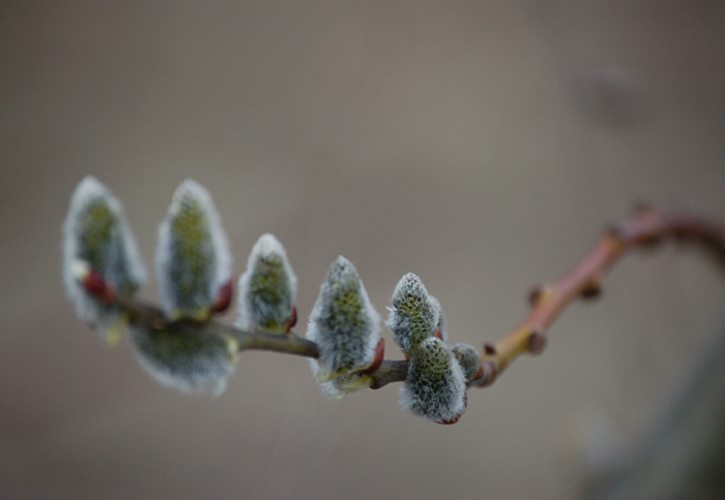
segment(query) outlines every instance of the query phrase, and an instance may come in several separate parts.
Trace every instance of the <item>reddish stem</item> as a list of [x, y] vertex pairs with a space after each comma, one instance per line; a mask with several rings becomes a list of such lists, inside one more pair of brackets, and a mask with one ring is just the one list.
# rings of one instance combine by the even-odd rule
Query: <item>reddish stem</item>
[[547, 342], [546, 332], [567, 306], [578, 298], [592, 298], [600, 294], [605, 273], [630, 249], [656, 246], [668, 238], [699, 243], [725, 264], [725, 226], [690, 214], [666, 214], [649, 207], [640, 207], [632, 216], [616, 226], [606, 231], [595, 246], [574, 268], [552, 284], [535, 288], [528, 296], [532, 309], [525, 321], [514, 330], [494, 344], [486, 343], [481, 357], [484, 375], [472, 384], [481, 387], [489, 385], [515, 358], [524, 353], [538, 354], [543, 351]]

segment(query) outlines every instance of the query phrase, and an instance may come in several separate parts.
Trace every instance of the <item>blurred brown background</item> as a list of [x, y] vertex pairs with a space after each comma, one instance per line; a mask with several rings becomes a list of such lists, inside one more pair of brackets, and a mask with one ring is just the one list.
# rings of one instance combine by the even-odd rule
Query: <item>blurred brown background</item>
[[[230, 237], [238, 274], [254, 241], [265, 230], [276, 233], [287, 247], [299, 277], [303, 326], [328, 263], [340, 252], [356, 262], [378, 311], [383, 312], [397, 279], [406, 271], [418, 272], [446, 309], [453, 339], [477, 344], [503, 335], [525, 315], [524, 295], [529, 286], [565, 271], [593, 242], [601, 226], [619, 217], [638, 199], [720, 215], [725, 211], [724, 89], [725, 9], [720, 1], [484, 1], [36, 2], [0, 2], [0, 264], [4, 284], [0, 310], [0, 498], [353, 498], [577, 498], [587, 481], [622, 446], [633, 446], [722, 324], [725, 283], [697, 253], [667, 249], [650, 258], [631, 256], [613, 273], [600, 303], [572, 307], [554, 327], [549, 348], [542, 357], [522, 359], [489, 390], [471, 392], [468, 412], [457, 426], [443, 428], [403, 413], [397, 406], [398, 387], [356, 394], [338, 402], [323, 399], [303, 359], [263, 353], [245, 353], [225, 395], [216, 399], [181, 395], [157, 385], [137, 366], [127, 341], [111, 351], [75, 319], [60, 282], [60, 228], [72, 189], [85, 174], [95, 174], [122, 199], [150, 269], [157, 230], [176, 184], [192, 176], [212, 191]], [[156, 297], [153, 282], [143, 295]]]

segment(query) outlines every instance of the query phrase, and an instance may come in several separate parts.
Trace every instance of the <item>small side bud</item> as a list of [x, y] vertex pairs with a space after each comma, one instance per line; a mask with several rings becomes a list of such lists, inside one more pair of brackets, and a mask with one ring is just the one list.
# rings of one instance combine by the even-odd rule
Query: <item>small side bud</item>
[[438, 339], [433, 337], [425, 340], [419, 345], [411, 359], [406, 380], [401, 392], [401, 406], [414, 414], [442, 424], [455, 423], [464, 413], [466, 406], [466, 389], [464, 373], [460, 365], [454, 358], [452, 352]]
[[233, 284], [231, 280], [229, 280], [220, 287], [215, 303], [212, 305], [211, 310], [212, 313], [222, 313], [226, 311], [231, 303], [232, 298], [234, 290]]
[[84, 289], [87, 293], [102, 304], [109, 304], [115, 299], [115, 292], [101, 276], [100, 274], [91, 268], [86, 261], [80, 260], [75, 260], [71, 265], [71, 273], [76, 280]]
[[110, 341], [117, 336], [124, 321], [119, 309], [111, 304], [112, 294], [116, 293], [126, 296], [132, 295], [145, 282], [145, 273], [134, 238], [126, 221], [121, 204], [102, 183], [92, 177], [85, 177], [78, 186], [73, 195], [63, 229], [63, 272], [65, 288], [75, 306], [77, 315], [84, 321], [94, 325], [100, 334]]
[[452, 347], [452, 352], [462, 369], [467, 383], [480, 377], [482, 368], [479, 354], [475, 347], [468, 344], [460, 343]]
[[293, 306], [292, 309], [290, 317], [285, 325], [285, 330], [288, 334], [296, 325], [298, 320], [298, 315], [296, 306]]
[[431, 297], [421, 279], [413, 273], [408, 273], [401, 278], [397, 285], [393, 294], [389, 317], [386, 323], [393, 333], [395, 342], [405, 354], [410, 355], [417, 346], [426, 339], [434, 335], [440, 321], [440, 305], [437, 300]]
[[536, 285], [529, 290], [528, 300], [529, 304], [532, 308], [541, 306], [545, 302], [550, 300], [556, 293], [554, 289], [549, 285]]
[[545, 350], [547, 343], [547, 338], [545, 334], [540, 331], [535, 330], [530, 333], [528, 344], [528, 349], [531, 354], [536, 355], [540, 354]]
[[580, 294], [582, 299], [587, 300], [591, 300], [599, 298], [603, 292], [602, 280], [600, 276], [596, 276], [589, 281], [582, 289]]
[[527, 297], [529, 305], [532, 307], [536, 306], [541, 298], [544, 292], [543, 286], [539, 285], [535, 285], [530, 289]]
[[231, 277], [231, 261], [227, 239], [210, 195], [201, 185], [191, 180], [186, 180], [176, 190], [168, 213], [159, 230], [159, 239], [156, 254], [156, 267], [165, 313], [172, 318], [186, 317], [203, 320], [208, 318], [213, 309], [220, 309], [223, 305], [218, 301]]
[[284, 246], [271, 234], [264, 234], [257, 241], [250, 254], [245, 272], [241, 276], [239, 282], [239, 317], [236, 325], [245, 330], [269, 333], [286, 333], [291, 322], [296, 297], [297, 279], [288, 260]]
[[319, 351], [319, 359], [313, 362], [313, 370], [320, 382], [332, 381], [343, 375], [348, 375], [366, 371], [379, 360], [379, 316], [370, 302], [363, 284], [353, 264], [340, 255], [332, 264], [321, 286], [319, 295], [311, 313], [306, 335], [307, 339], [317, 343]]
[[234, 339], [210, 330], [206, 327], [192, 323], [174, 322], [157, 329], [150, 326], [132, 328], [132, 341], [136, 351], [136, 356], [141, 366], [155, 379], [164, 386], [171, 387], [187, 393], [210, 393], [217, 396], [225, 391], [227, 379], [234, 373], [237, 356], [237, 343]]

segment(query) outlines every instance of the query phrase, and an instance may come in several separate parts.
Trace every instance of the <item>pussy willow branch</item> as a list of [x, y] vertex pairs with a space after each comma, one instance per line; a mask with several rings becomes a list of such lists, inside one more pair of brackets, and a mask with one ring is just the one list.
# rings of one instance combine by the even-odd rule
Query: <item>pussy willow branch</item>
[[[686, 213], [664, 213], [649, 207], [641, 207], [629, 218], [605, 231], [596, 246], [577, 263], [572, 270], [551, 284], [535, 288], [530, 296], [531, 311], [523, 323], [495, 343], [485, 343], [481, 357], [482, 365], [481, 376], [472, 382], [471, 386], [484, 387], [490, 385], [516, 358], [525, 353], [537, 354], [543, 351], [547, 341], [547, 331], [565, 308], [578, 298], [593, 298], [600, 294], [604, 275], [624, 254], [633, 249], [654, 247], [668, 239], [701, 244], [725, 268], [725, 224]], [[313, 358], [318, 358], [317, 345], [292, 333], [281, 335], [246, 332], [212, 319], [198, 326], [234, 337], [238, 341], [239, 350], [266, 350]], [[159, 308], [139, 301], [116, 297], [115, 301], [124, 309], [131, 324], [143, 324], [161, 328], [170, 322]], [[372, 375], [371, 388], [376, 389], [393, 382], [406, 380], [408, 361], [385, 360]]]
[[[291, 332], [287, 334], [250, 333], [213, 319], [207, 322], [202, 322], [194, 320], [183, 319], [176, 321], [194, 323], [201, 327], [217, 333], [231, 336], [237, 341], [239, 351], [250, 350], [261, 350], [277, 352], [312, 358], [318, 358], [318, 345]], [[161, 309], [153, 305], [133, 299], [116, 296], [112, 300], [125, 311], [130, 325], [149, 325], [153, 328], [162, 329], [171, 323]], [[372, 378], [371, 388], [378, 388], [393, 382], [406, 380], [408, 361], [384, 360], [375, 372], [370, 374]]]

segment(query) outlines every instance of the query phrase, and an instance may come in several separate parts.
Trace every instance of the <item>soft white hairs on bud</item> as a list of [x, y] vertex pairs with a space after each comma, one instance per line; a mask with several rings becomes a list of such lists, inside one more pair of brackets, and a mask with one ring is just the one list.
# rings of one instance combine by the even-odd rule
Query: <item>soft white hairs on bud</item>
[[288, 260], [285, 249], [274, 235], [268, 233], [261, 236], [255, 244], [248, 259], [247, 266], [239, 281], [239, 316], [237, 324], [241, 329], [274, 333], [278, 332], [282, 333], [286, 324], [291, 317], [296, 297], [297, 279]]
[[104, 333], [106, 327], [118, 321], [119, 317], [118, 312], [112, 307], [101, 304], [93, 297], [88, 295], [86, 291], [78, 281], [76, 270], [81, 266], [85, 266], [99, 274], [102, 279], [118, 293], [128, 295], [134, 293], [145, 281], [146, 275], [135, 240], [126, 221], [121, 204], [103, 184], [93, 177], [88, 176], [79, 183], [72, 196], [68, 213], [63, 228], [63, 275], [65, 288], [75, 307], [77, 315], [84, 321], [94, 323], [98, 328], [100, 333]]
[[234, 339], [200, 327], [177, 322], [157, 330], [150, 326], [131, 328], [131, 336], [138, 362], [149, 374], [161, 384], [188, 393], [210, 393], [216, 396], [224, 392], [228, 378], [234, 373], [237, 356], [237, 343]]
[[438, 311], [438, 321], [436, 326], [436, 330], [440, 331], [441, 339], [446, 343], [448, 339], [447, 325], [447, 321], [442, 307], [440, 303], [437, 298], [431, 295], [429, 297], [431, 302]]
[[203, 316], [217, 299], [220, 288], [231, 278], [231, 259], [228, 242], [212, 199], [207, 190], [195, 181], [187, 179], [176, 189], [167, 215], [159, 228], [159, 239], [156, 252], [156, 267], [164, 309], [169, 316], [187, 316], [196, 317]]
[[386, 323], [393, 333], [395, 342], [405, 353], [410, 354], [423, 341], [433, 335], [439, 323], [441, 310], [438, 301], [431, 297], [421, 279], [413, 273], [407, 273], [399, 281], [394, 291], [392, 299], [392, 305], [389, 309], [389, 315]]
[[370, 302], [367, 293], [354, 265], [344, 257], [339, 256], [332, 264], [321, 286], [319, 295], [311, 313], [305, 338], [318, 344], [319, 354], [317, 371], [317, 378], [322, 382], [369, 367], [373, 362], [377, 345], [379, 341], [379, 316]]
[[[340, 399], [350, 393], [369, 387], [372, 380], [370, 375], [355, 373], [342, 375], [332, 380], [328, 381], [319, 382], [320, 389], [325, 396], [331, 399]], [[309, 357], [309, 363], [313, 376], [319, 381], [320, 375], [320, 367], [318, 361]]]
[[478, 374], [481, 366], [480, 356], [476, 348], [468, 344], [462, 343], [458, 343], [452, 347], [451, 351], [463, 370], [466, 381], [469, 382]]
[[443, 423], [457, 420], [465, 410], [465, 395], [466, 387], [463, 371], [451, 352], [440, 339], [433, 337], [425, 340], [419, 345], [411, 359], [407, 377], [404, 385], [401, 389], [401, 406], [416, 415], [421, 416], [439, 423]]

